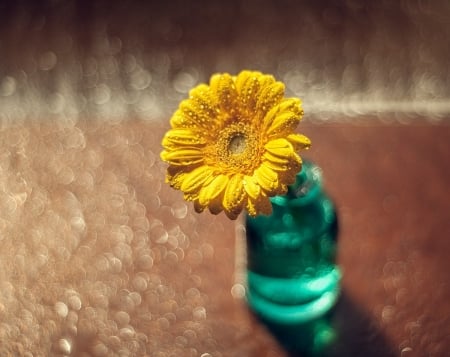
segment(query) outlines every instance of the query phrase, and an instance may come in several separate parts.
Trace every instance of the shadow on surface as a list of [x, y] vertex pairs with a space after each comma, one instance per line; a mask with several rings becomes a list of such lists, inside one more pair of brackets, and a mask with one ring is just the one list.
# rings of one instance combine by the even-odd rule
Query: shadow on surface
[[381, 356], [388, 357], [395, 356], [396, 353], [383, 334], [375, 325], [368, 314], [359, 308], [344, 291], [341, 296], [334, 310], [328, 314], [301, 326], [278, 326], [262, 321], [276, 339], [286, 350], [289, 357], [310, 357], [314, 356], [335, 357], [352, 356], [377, 357]]

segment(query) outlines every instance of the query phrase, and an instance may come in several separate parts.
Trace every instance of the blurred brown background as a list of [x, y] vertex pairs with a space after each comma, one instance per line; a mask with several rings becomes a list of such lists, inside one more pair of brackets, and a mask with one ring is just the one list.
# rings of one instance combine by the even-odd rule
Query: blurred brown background
[[221, 216], [199, 215], [164, 183], [165, 166], [159, 161], [160, 141], [171, 114], [193, 86], [207, 80], [214, 71], [236, 73], [245, 68], [271, 73], [286, 84], [287, 95], [302, 97], [306, 116], [299, 130], [312, 138], [313, 148], [306, 154], [323, 168], [327, 188], [338, 206], [341, 228], [338, 260], [344, 272], [343, 294], [331, 323], [339, 337], [329, 354], [335, 356], [445, 356], [450, 347], [449, 225], [450, 139], [450, 5], [448, 1], [169, 1], [0, 1], [0, 356], [289, 356], [286, 350], [246, 308], [243, 298], [240, 244], [235, 237], [241, 226]]
[[386, 112], [423, 115], [429, 120], [440, 120], [450, 112], [449, 64], [450, 6], [447, 1], [252, 1], [193, 1], [188, 4], [183, 1], [52, 1], [4, 1], [0, 4], [1, 102], [3, 115], [14, 111], [17, 103], [25, 110], [69, 116], [101, 114], [118, 117], [131, 113], [145, 118], [167, 116], [192, 85], [207, 80], [212, 72], [221, 71], [237, 72], [244, 68], [257, 69], [271, 73], [286, 83], [289, 94], [302, 97], [308, 114], [320, 120]]

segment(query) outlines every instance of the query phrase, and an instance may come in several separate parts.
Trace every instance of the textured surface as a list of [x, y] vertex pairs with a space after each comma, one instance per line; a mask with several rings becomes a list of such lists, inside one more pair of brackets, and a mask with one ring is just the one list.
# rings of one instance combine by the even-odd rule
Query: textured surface
[[287, 356], [286, 352], [245, 307], [241, 282], [242, 244], [235, 244], [235, 230], [242, 230], [223, 216], [199, 215], [163, 182], [165, 168], [159, 159], [161, 137], [168, 126], [167, 119], [192, 86], [207, 79], [213, 71], [237, 72], [246, 67], [272, 73], [287, 84], [288, 95], [300, 95], [305, 103], [305, 120], [301, 131], [313, 140], [313, 149], [307, 154], [323, 168], [326, 187], [336, 202], [341, 222], [339, 260], [344, 272], [344, 294], [332, 321], [340, 337], [331, 354], [338, 356], [445, 356], [450, 348], [449, 223], [450, 139], [449, 78], [449, 1], [322, 1], [318, 4], [293, 1], [229, 1], [224, 8], [221, 1], [196, 2], [187, 9], [184, 2], [49, 1], [0, 1], [0, 356], [29, 356]]
[[[235, 265], [241, 261], [240, 252], [235, 256], [235, 224], [222, 216], [198, 215], [182, 199], [181, 195], [164, 184], [164, 167], [157, 158], [163, 128], [146, 122], [129, 120], [117, 125], [100, 122], [80, 123], [73, 127], [41, 122], [2, 128], [0, 144], [1, 159], [0, 272], [0, 354], [45, 356], [49, 354], [94, 355], [143, 355], [242, 356], [283, 356], [284, 352], [262, 326], [255, 322], [239, 298], [242, 293]], [[448, 219], [450, 170], [447, 163], [450, 146], [450, 126], [391, 126], [376, 124], [362, 126], [342, 125], [303, 126], [303, 131], [321, 144], [308, 153], [324, 169], [327, 188], [336, 201], [341, 221], [339, 261], [344, 272], [344, 299], [338, 308], [334, 323], [340, 336], [335, 355], [387, 355], [391, 349], [394, 355], [426, 355], [443, 356], [448, 348], [449, 303], [448, 260], [450, 227]]]

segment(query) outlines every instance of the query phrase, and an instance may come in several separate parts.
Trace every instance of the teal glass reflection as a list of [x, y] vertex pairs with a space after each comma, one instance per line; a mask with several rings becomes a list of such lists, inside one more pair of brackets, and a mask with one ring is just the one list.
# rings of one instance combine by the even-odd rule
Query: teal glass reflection
[[294, 184], [290, 186], [286, 195], [271, 198], [273, 209], [272, 216], [246, 217], [247, 253], [247, 290], [248, 304], [255, 313], [265, 321], [282, 325], [297, 325], [306, 324], [327, 314], [335, 304], [339, 295], [341, 274], [336, 262], [336, 241], [338, 230], [337, 217], [333, 203], [323, 190], [321, 169], [312, 163], [305, 162], [301, 171], [297, 176]]

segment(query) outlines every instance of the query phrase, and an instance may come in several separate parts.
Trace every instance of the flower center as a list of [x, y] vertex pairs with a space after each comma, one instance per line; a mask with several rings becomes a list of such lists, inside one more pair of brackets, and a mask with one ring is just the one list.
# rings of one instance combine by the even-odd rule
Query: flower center
[[206, 160], [208, 164], [220, 168], [223, 172], [232, 173], [240, 173], [250, 175], [260, 162], [261, 149], [260, 136], [257, 130], [248, 123], [240, 121], [232, 123], [222, 128], [218, 132], [214, 142], [208, 151]]
[[229, 143], [228, 147], [228, 151], [232, 154], [240, 154], [244, 152], [246, 148], [246, 140], [245, 136], [241, 133], [236, 133], [235, 135], [231, 137]]

